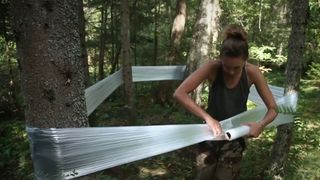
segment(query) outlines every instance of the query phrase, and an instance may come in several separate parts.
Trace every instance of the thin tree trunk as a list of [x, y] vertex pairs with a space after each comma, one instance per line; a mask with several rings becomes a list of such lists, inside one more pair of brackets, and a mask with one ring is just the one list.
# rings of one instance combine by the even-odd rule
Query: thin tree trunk
[[156, 65], [157, 64], [158, 48], [158, 0], [155, 0], [154, 9], [155, 7], [154, 16], [154, 52], [153, 65]]
[[129, 33], [130, 29], [129, 16], [129, 9], [128, 0], [122, 0], [121, 3], [121, 23], [122, 21], [121, 30], [121, 41], [122, 47], [121, 54], [122, 60], [123, 76], [125, 93], [126, 99], [127, 101], [126, 106], [128, 110], [128, 118], [130, 119], [131, 123], [134, 123], [135, 118], [134, 107], [134, 85], [132, 79], [132, 67], [131, 69], [132, 64], [130, 54], [130, 40]]
[[[176, 14], [175, 18], [173, 22], [170, 37], [171, 38], [170, 45], [170, 49], [168, 54], [166, 58], [166, 65], [168, 65], [177, 64], [178, 60], [178, 54], [179, 52], [182, 35], [184, 31], [186, 19], [186, 13], [187, 7], [186, 0], [178, 0], [176, 6]], [[159, 84], [159, 86], [156, 86], [153, 90], [155, 98], [157, 103], [159, 103], [163, 106], [167, 104], [171, 104], [172, 100], [172, 95], [174, 90], [174, 86], [175, 82], [171, 81], [164, 81]]]
[[81, 47], [82, 51], [81, 56], [83, 63], [84, 67], [85, 79], [85, 85], [87, 88], [90, 84], [89, 68], [88, 61], [88, 56], [86, 46], [86, 38], [85, 23], [85, 19], [83, 5], [83, 1], [80, 1], [81, 5], [79, 7], [79, 14], [81, 19], [80, 20], [80, 31]]
[[[134, 46], [133, 44], [134, 52], [134, 65], [137, 65], [138, 61], [137, 56], [137, 28], [133, 27], [133, 40]], [[138, 0], [135, 0], [132, 6], [132, 11], [130, 12], [131, 22], [135, 23], [140, 20], [134, 17], [136, 17], [136, 13], [135, 15], [137, 8], [138, 10], [137, 3]], [[137, 83], [136, 86], [137, 88]]]
[[173, 22], [172, 28], [171, 31], [170, 51], [166, 60], [166, 64], [176, 64], [177, 62], [177, 57], [179, 52], [181, 41], [182, 35], [184, 31], [186, 19], [186, 13], [187, 7], [186, 0], [179, 0], [177, 1], [176, 10], [176, 16]]
[[94, 82], [97, 82], [97, 58], [96, 49], [95, 47], [92, 59], [93, 73], [93, 78]]
[[106, 28], [107, 10], [107, 4], [105, 3], [103, 3], [101, 11], [101, 23], [100, 40], [99, 57], [98, 64], [100, 65], [98, 66], [99, 72], [99, 80], [102, 80], [104, 77], [104, 65], [106, 42]]
[[81, 56], [82, 52], [81, 43], [81, 25], [82, 18], [79, 12], [82, 4], [81, 0], [73, 1], [65, 1], [63, 0], [49, 1], [30, 0], [26, 1], [17, 0], [12, 2], [14, 18], [13, 20], [16, 37], [18, 56], [21, 61], [21, 81], [25, 104], [25, 117], [28, 126], [43, 128], [83, 127], [89, 125], [86, 113], [86, 107], [84, 94], [85, 86], [85, 77], [84, 62]]
[[[292, 28], [289, 40], [288, 51], [288, 57], [286, 69], [286, 75], [287, 79], [286, 84], [285, 94], [290, 94], [290, 93], [298, 91], [301, 73], [301, 60], [303, 56], [305, 44], [305, 32], [307, 23], [308, 15], [308, 0], [294, 0], [291, 5], [292, 7], [292, 16], [291, 18]], [[282, 179], [281, 176], [283, 176], [283, 167], [288, 155], [291, 143], [293, 131], [293, 124], [291, 123], [286, 125], [282, 125], [277, 128], [277, 133], [275, 143], [274, 143], [270, 159], [270, 163], [269, 167], [268, 172], [274, 179]]]
[[262, 0], [260, 0], [259, 5], [260, 3], [259, 17], [258, 24], [259, 32], [261, 32], [261, 28], [262, 14]]
[[[190, 74], [203, 64], [206, 60], [207, 62], [210, 58], [210, 53], [212, 50], [213, 44], [217, 41], [219, 22], [219, 18], [221, 10], [220, 9], [219, 0], [201, 0], [200, 7], [198, 12], [198, 16], [194, 28], [194, 32], [192, 38], [191, 45], [188, 56], [187, 61], [187, 73]], [[193, 96], [194, 100], [201, 106], [201, 100], [200, 95], [203, 88], [203, 83], [194, 91]]]
[[111, 68], [111, 74], [113, 74], [116, 70], [118, 66], [119, 62], [119, 58], [121, 51], [122, 47], [121, 49], [121, 45], [120, 44], [114, 59], [113, 60]]
[[114, 15], [114, 1], [112, 0], [111, 2], [110, 9], [111, 27], [111, 31], [110, 29], [111, 33], [111, 58], [112, 64], [115, 60], [115, 42], [116, 38], [114, 37], [115, 35], [114, 30], [115, 32], [114, 28], [115, 28], [114, 22], [115, 24]]

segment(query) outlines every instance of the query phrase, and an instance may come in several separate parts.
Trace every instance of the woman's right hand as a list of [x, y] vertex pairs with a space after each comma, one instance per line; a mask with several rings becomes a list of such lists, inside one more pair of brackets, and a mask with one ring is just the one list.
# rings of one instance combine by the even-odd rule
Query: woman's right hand
[[222, 132], [222, 129], [220, 123], [216, 120], [211, 117], [206, 119], [205, 120], [207, 124], [213, 132], [214, 136], [221, 136]]

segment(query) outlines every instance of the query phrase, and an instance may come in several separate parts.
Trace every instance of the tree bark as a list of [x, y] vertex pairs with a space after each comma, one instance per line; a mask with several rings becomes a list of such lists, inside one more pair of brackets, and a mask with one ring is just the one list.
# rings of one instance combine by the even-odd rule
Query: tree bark
[[[213, 44], [217, 41], [218, 33], [219, 21], [219, 17], [221, 12], [219, 2], [219, 0], [201, 0], [196, 23], [195, 24], [190, 48], [187, 60], [187, 73], [190, 74], [203, 64], [206, 61], [210, 59], [210, 53], [212, 50]], [[193, 98], [200, 106], [201, 102], [200, 95], [203, 88], [203, 84], [200, 84], [193, 94]]]
[[[177, 64], [178, 60], [178, 57], [182, 35], [184, 31], [186, 19], [186, 13], [187, 7], [186, 0], [178, 0], [176, 6], [176, 15], [173, 22], [171, 31], [170, 36], [170, 49], [165, 61], [166, 65], [170, 65]], [[174, 86], [175, 82], [171, 81], [164, 81], [159, 84], [159, 86], [157, 86], [153, 89], [155, 101], [163, 106], [167, 104], [171, 104], [172, 102], [172, 95], [174, 90]]]
[[176, 10], [176, 16], [173, 22], [172, 28], [171, 31], [170, 51], [167, 58], [166, 63], [167, 64], [171, 65], [172, 64], [176, 64], [177, 62], [177, 58], [179, 51], [182, 35], [184, 31], [186, 19], [186, 13], [187, 7], [186, 0], [179, 0], [177, 1]]
[[56, 0], [52, 1], [47, 0], [43, 1], [37, 0], [17, 0], [12, 2], [13, 12], [13, 26], [16, 37], [18, 57], [21, 59], [21, 82], [25, 103], [25, 116], [27, 125], [32, 127], [47, 128], [84, 127], [89, 125], [88, 119], [86, 113], [86, 108], [84, 92], [85, 88], [85, 77], [84, 62], [82, 58], [81, 37], [81, 29], [80, 25], [82, 20], [79, 10], [82, 4], [81, 0], [73, 1]]
[[126, 99], [127, 100], [126, 107], [128, 110], [128, 117], [131, 121], [131, 123], [134, 123], [135, 118], [134, 107], [134, 85], [132, 79], [132, 67], [131, 69], [132, 64], [130, 54], [130, 43], [129, 30], [130, 32], [129, 23], [129, 9], [128, 0], [122, 0], [121, 3], [121, 23], [122, 21], [121, 30], [121, 42], [122, 46], [121, 47], [122, 67], [123, 73], [124, 87]]
[[[308, 5], [308, 0], [294, 0], [291, 5], [292, 7], [292, 15], [291, 19], [292, 27], [291, 33], [289, 38], [288, 57], [286, 68], [286, 83], [285, 94], [289, 94], [293, 92], [297, 92], [299, 88], [299, 84], [301, 75], [301, 59], [302, 61], [305, 45], [305, 34], [307, 23], [309, 6]], [[283, 173], [283, 169], [284, 163], [287, 158], [289, 151], [291, 143], [293, 132], [293, 123], [289, 123], [291, 124], [282, 125], [277, 128], [277, 132], [276, 139], [272, 151], [269, 164], [268, 173], [275, 179], [282, 179]]]

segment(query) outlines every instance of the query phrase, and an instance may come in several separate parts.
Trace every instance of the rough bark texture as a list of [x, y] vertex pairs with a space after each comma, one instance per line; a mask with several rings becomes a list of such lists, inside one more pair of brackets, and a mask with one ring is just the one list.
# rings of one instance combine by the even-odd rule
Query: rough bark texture
[[[303, 57], [304, 50], [305, 44], [305, 32], [307, 23], [308, 5], [308, 0], [294, 0], [291, 5], [292, 9], [292, 16], [291, 18], [292, 28], [289, 40], [288, 51], [288, 57], [286, 69], [286, 79], [287, 77], [285, 93], [286, 95], [295, 91], [298, 91], [301, 73], [301, 61]], [[269, 167], [268, 172], [274, 179], [282, 179], [283, 173], [283, 167], [284, 163], [287, 158], [290, 148], [293, 131], [293, 124], [288, 124], [277, 127], [277, 133], [275, 143], [274, 143], [270, 159], [270, 163]]]
[[89, 125], [86, 113], [86, 109], [84, 93], [85, 85], [84, 61], [82, 60], [81, 41], [80, 35], [82, 18], [79, 13], [82, 4], [81, 0], [72, 1], [56, 0], [17, 0], [12, 2], [13, 8], [13, 24], [16, 36], [18, 55], [21, 61], [21, 83], [24, 95], [25, 103], [25, 118], [29, 126], [44, 128], [65, 127], [81, 127]]
[[121, 3], [121, 23], [122, 21], [121, 30], [121, 45], [122, 43], [121, 53], [122, 63], [123, 75], [125, 94], [127, 102], [126, 106], [128, 110], [128, 116], [130, 119], [133, 124], [134, 122], [135, 117], [134, 114], [134, 85], [132, 79], [132, 70], [131, 66], [132, 64], [130, 56], [130, 43], [129, 30], [130, 32], [129, 25], [129, 11], [128, 0], [122, 0]]
[[171, 31], [171, 39], [170, 46], [171, 48], [166, 61], [166, 64], [176, 64], [181, 41], [182, 35], [184, 31], [186, 19], [186, 13], [187, 7], [186, 0], [179, 0], [177, 1], [176, 10], [176, 16], [173, 22], [172, 28]]
[[[187, 73], [190, 74], [203, 64], [206, 60], [207, 62], [210, 58], [210, 52], [212, 52], [212, 46], [215, 41], [217, 41], [218, 33], [219, 21], [219, 17], [221, 12], [219, 4], [219, 0], [201, 0], [200, 7], [198, 12], [198, 16], [194, 28], [194, 32], [192, 38], [191, 45], [188, 56], [187, 61], [187, 67], [188, 65]], [[199, 104], [201, 104], [200, 94], [204, 85], [200, 85], [195, 91], [193, 97], [195, 101]]]

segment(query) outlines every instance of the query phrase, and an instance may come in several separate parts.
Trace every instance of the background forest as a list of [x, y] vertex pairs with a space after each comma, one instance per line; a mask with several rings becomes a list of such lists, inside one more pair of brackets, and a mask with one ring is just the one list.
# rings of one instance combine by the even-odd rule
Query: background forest
[[[128, 2], [128, 19], [123, 18], [123, 1], [109, 0], [83, 0], [85, 51], [83, 48], [87, 65], [86, 88], [125, 66], [124, 59], [128, 59], [132, 65], [148, 66], [163, 65], [188, 65], [190, 73], [208, 59], [215, 59], [222, 39], [221, 34], [224, 27], [229, 24], [238, 24], [243, 26], [248, 33], [250, 49], [250, 57], [249, 62], [260, 66], [270, 84], [284, 87], [286, 83], [286, 70], [288, 55], [289, 38], [292, 28], [292, 7], [299, 6], [302, 1], [270, 0], [253, 1], [249, 0], [151, 0], [132, 0]], [[269, 166], [271, 150], [275, 140], [276, 129], [268, 129], [258, 138], [250, 140], [242, 165], [241, 179], [276, 179], [281, 177], [285, 179], [320, 179], [320, 173], [320, 102], [320, 2], [316, 0], [309, 0], [303, 57], [299, 59], [301, 76], [299, 80], [299, 94], [298, 111], [295, 117], [291, 147], [282, 169], [274, 175], [265, 176], [264, 171]], [[17, 5], [8, 0], [1, 0], [0, 5], [0, 176], [4, 179], [33, 179], [33, 171], [29, 148], [28, 136], [25, 130], [26, 122], [25, 112], [26, 105], [21, 84], [22, 72], [21, 63], [17, 51], [16, 29], [12, 26], [12, 14]], [[169, 82], [146, 82], [134, 84], [130, 92], [123, 85], [107, 99], [89, 117], [90, 126], [148, 125], [155, 124], [172, 124], [201, 123], [199, 119], [189, 113], [173, 100], [172, 95], [174, 89], [180, 82]], [[195, 174], [195, 147], [192, 146], [168, 153], [103, 171], [92, 175], [95, 179], [192, 179]], [[208, 85], [204, 84], [194, 96], [198, 103], [205, 107], [208, 94]], [[124, 42], [122, 29], [126, 23], [126, 19], [130, 23], [128, 41]], [[200, 23], [200, 19], [210, 17], [210, 22], [205, 25]], [[198, 54], [201, 48], [206, 48], [207, 52], [203, 54]], [[128, 107], [131, 113], [127, 113], [124, 107]]]

